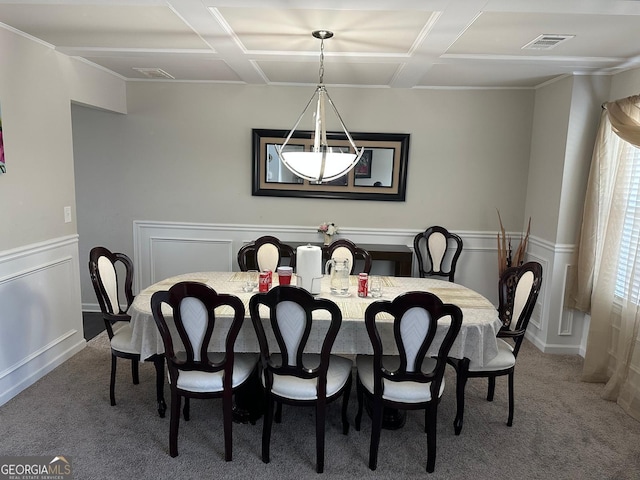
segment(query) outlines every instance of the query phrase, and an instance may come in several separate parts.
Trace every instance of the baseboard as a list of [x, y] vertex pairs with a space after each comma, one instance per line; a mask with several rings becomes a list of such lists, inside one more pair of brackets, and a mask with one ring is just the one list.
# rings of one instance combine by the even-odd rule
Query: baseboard
[[537, 337], [532, 334], [526, 333], [525, 338], [529, 341], [539, 350], [544, 353], [554, 354], [558, 354], [579, 355], [584, 358], [584, 348], [580, 345], [572, 345], [552, 344], [548, 344], [542, 341]]
[[96, 303], [83, 303], [82, 306], [82, 310], [83, 312], [96, 313], [100, 313], [101, 311], [99, 305]]
[[[0, 406], [4, 404], [39, 380], [79, 352], [86, 347], [87, 342], [83, 338], [70, 346], [55, 357], [51, 358], [47, 363], [25, 376], [20, 375], [22, 369], [34, 362], [30, 362], [5, 375], [0, 380], [0, 384], [4, 383], [5, 377], [10, 385], [0, 396]], [[21, 379], [15, 383], [11, 381], [15, 377]]]

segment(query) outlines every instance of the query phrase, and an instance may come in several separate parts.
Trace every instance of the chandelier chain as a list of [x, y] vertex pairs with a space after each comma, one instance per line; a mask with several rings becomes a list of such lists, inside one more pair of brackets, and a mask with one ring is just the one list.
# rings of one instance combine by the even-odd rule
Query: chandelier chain
[[321, 39], [320, 53], [320, 57], [319, 78], [319, 83], [323, 85], [324, 69], [324, 39]]

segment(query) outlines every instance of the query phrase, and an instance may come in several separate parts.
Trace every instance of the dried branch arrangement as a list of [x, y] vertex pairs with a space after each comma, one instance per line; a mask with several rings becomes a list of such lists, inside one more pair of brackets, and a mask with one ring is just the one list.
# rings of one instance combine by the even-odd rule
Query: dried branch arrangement
[[512, 252], [511, 236], [507, 236], [501, 220], [499, 210], [497, 210], [498, 217], [500, 225], [500, 231], [497, 236], [498, 246], [498, 272], [500, 277], [505, 269], [514, 266], [518, 266], [524, 264], [524, 259], [527, 249], [531, 223], [531, 218], [529, 218], [526, 234], [523, 235], [515, 253]]

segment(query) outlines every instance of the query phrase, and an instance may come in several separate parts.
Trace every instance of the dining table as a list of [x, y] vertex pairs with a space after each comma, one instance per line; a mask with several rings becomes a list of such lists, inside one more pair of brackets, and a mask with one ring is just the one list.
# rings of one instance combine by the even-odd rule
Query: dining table
[[[449, 352], [450, 357], [468, 360], [482, 366], [498, 354], [496, 335], [502, 326], [496, 307], [482, 295], [463, 285], [432, 278], [381, 276], [382, 296], [375, 298], [369, 295], [363, 297], [358, 295], [358, 275], [348, 277], [350, 285], [348, 294], [338, 296], [331, 293], [329, 275], [323, 275], [318, 297], [332, 299], [338, 306], [342, 314], [342, 323], [331, 353], [345, 355], [372, 354], [373, 350], [364, 323], [364, 311], [373, 301], [392, 300], [397, 296], [412, 291], [426, 291], [435, 294], [445, 303], [452, 303], [462, 308], [463, 318], [461, 329]], [[240, 298], [245, 307], [246, 317], [236, 341], [234, 350], [238, 352], [259, 352], [259, 344], [249, 314], [249, 301], [258, 291], [245, 291], [248, 272], [196, 272], [179, 275], [162, 280], [149, 286], [138, 293], [128, 312], [131, 317], [132, 338], [133, 348], [141, 352], [141, 361], [164, 352], [164, 345], [151, 311], [151, 297], [155, 292], [168, 289], [177, 282], [192, 281], [204, 283], [219, 293], [232, 294]], [[314, 326], [307, 345], [308, 352], [319, 352], [329, 322], [328, 312], [318, 311], [314, 313]], [[380, 333], [385, 354], [397, 354], [393, 337], [393, 319], [380, 317]], [[218, 328], [225, 332], [233, 317], [233, 311], [228, 307], [221, 307], [215, 311]], [[435, 355], [446, 333], [446, 329], [439, 329], [427, 355]], [[209, 346], [210, 351], [224, 351], [224, 335], [214, 335]], [[278, 285], [278, 274], [273, 272], [272, 285]], [[171, 313], [168, 309], [165, 314], [170, 317]], [[291, 284], [296, 282], [295, 273]]]

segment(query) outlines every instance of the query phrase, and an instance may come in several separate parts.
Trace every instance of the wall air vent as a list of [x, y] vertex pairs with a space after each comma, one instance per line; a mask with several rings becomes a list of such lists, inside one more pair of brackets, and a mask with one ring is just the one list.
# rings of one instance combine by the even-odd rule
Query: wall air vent
[[134, 67], [133, 69], [137, 71], [142, 74], [148, 78], [153, 79], [159, 79], [163, 78], [168, 79], [174, 79], [176, 78], [165, 71], [159, 68], [142, 68]]
[[538, 37], [524, 46], [523, 45], [522, 49], [534, 50], [549, 50], [553, 48], [559, 44], [564, 42], [575, 37], [575, 35], [551, 34], [543, 34]]

